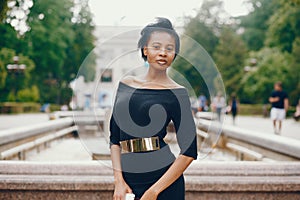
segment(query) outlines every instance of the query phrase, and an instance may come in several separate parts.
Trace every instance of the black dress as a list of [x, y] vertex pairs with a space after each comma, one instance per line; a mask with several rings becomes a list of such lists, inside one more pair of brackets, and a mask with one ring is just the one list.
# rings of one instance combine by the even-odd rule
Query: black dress
[[[121, 154], [121, 163], [124, 179], [131, 188], [136, 197], [140, 198], [147, 189], [152, 185], [165, 173], [176, 158], [171, 152], [169, 147], [163, 140], [167, 133], [166, 129], [171, 119], [175, 126], [177, 141], [180, 148], [180, 154], [197, 159], [197, 153], [196, 130], [191, 111], [191, 107], [187, 90], [185, 88], [165, 89], [157, 89], [135, 88], [121, 82], [120, 81], [115, 100], [112, 116], [110, 120], [110, 145], [115, 144], [120, 145], [120, 141], [136, 138], [141, 138], [159, 136], [160, 149], [155, 151], [134, 153], [127, 153]], [[160, 194], [157, 199], [160, 200], [184, 200], [185, 192], [183, 176], [180, 176], [177, 180]]]

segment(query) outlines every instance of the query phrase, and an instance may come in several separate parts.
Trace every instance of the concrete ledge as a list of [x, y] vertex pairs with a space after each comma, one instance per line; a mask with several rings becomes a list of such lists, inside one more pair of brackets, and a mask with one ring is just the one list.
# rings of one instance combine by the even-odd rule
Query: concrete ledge
[[[295, 199], [300, 198], [300, 162], [280, 162], [273, 163], [251, 162], [206, 162], [194, 161], [190, 167], [185, 171], [186, 189], [186, 200], [209, 199], [261, 199], [265, 198], [274, 199]], [[47, 163], [12, 161], [2, 161], [0, 164], [0, 199], [86, 199], [90, 200], [97, 199], [112, 199], [114, 185], [110, 161], [93, 161], [85, 163], [74, 162], [62, 163], [64, 162]]]
[[[294, 158], [298, 160], [300, 159], [300, 141], [295, 139], [277, 135], [272, 135], [261, 132], [254, 131], [243, 129], [229, 125], [219, 124], [219, 126], [216, 122], [200, 119], [198, 121], [198, 127], [199, 129], [207, 132], [208, 130], [213, 131], [222, 131], [222, 135], [242, 142], [263, 148], [275, 152]], [[244, 146], [246, 145], [241, 145]]]
[[22, 139], [48, 132], [55, 131], [64, 128], [72, 126], [74, 122], [72, 118], [65, 118], [61, 119], [45, 122], [38, 124], [31, 125], [15, 128], [13, 128], [5, 130], [1, 130], [0, 133], [0, 145], [2, 145]]

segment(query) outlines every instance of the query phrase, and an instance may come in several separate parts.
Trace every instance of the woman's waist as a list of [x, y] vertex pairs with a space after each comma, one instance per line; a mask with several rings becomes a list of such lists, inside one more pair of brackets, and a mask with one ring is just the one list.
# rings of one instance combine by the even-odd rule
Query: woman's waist
[[143, 152], [131, 153], [133, 152], [121, 154], [121, 160], [122, 170], [123, 172], [134, 173], [145, 173], [155, 171], [163, 168], [173, 163], [176, 158], [172, 152], [171, 151], [169, 145], [166, 144], [158, 150], [153, 151]]
[[120, 141], [121, 151], [121, 153], [136, 153], [153, 151], [158, 150], [161, 148], [165, 147], [167, 145], [161, 136], [153, 136], [153, 137], [149, 137], [145, 138], [141, 137], [142, 138], [136, 138], [124, 139]]

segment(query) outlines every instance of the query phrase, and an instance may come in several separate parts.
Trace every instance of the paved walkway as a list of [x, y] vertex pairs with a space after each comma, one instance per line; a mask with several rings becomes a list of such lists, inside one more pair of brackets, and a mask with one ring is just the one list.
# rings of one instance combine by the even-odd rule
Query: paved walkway
[[80, 139], [71, 138], [68, 138], [60, 140], [51, 143], [50, 148], [44, 149], [42, 149], [38, 154], [38, 152], [34, 150], [30, 152], [26, 155], [26, 160], [31, 161], [90, 161], [92, 160], [92, 156], [88, 150], [85, 147]]
[[32, 113], [28, 114], [11, 114], [13, 115], [1, 114], [0, 117], [0, 130], [12, 128], [20, 127], [32, 124], [36, 124], [50, 120], [49, 119], [49, 117], [47, 113]]

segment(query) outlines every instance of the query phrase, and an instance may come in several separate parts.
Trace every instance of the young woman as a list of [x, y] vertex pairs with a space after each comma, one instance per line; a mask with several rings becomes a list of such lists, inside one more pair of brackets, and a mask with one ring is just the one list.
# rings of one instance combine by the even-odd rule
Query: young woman
[[[141, 37], [137, 45], [141, 50], [142, 58], [149, 63], [148, 71], [145, 75], [138, 77], [127, 77], [120, 81], [118, 87], [112, 115], [110, 122], [110, 138], [111, 156], [114, 173], [115, 187], [113, 200], [125, 200], [125, 193], [134, 193], [136, 198], [143, 200], [184, 200], [185, 190], [183, 173], [193, 160], [197, 158], [196, 131], [187, 90], [183, 86], [179, 85], [168, 76], [167, 70], [171, 65], [179, 51], [180, 45], [179, 36], [174, 30], [170, 21], [165, 18], [157, 18], [157, 22], [147, 25], [141, 32]], [[167, 133], [166, 129], [171, 120], [175, 126], [177, 141], [180, 148], [180, 154], [176, 157], [171, 152], [169, 147], [163, 140]]]

